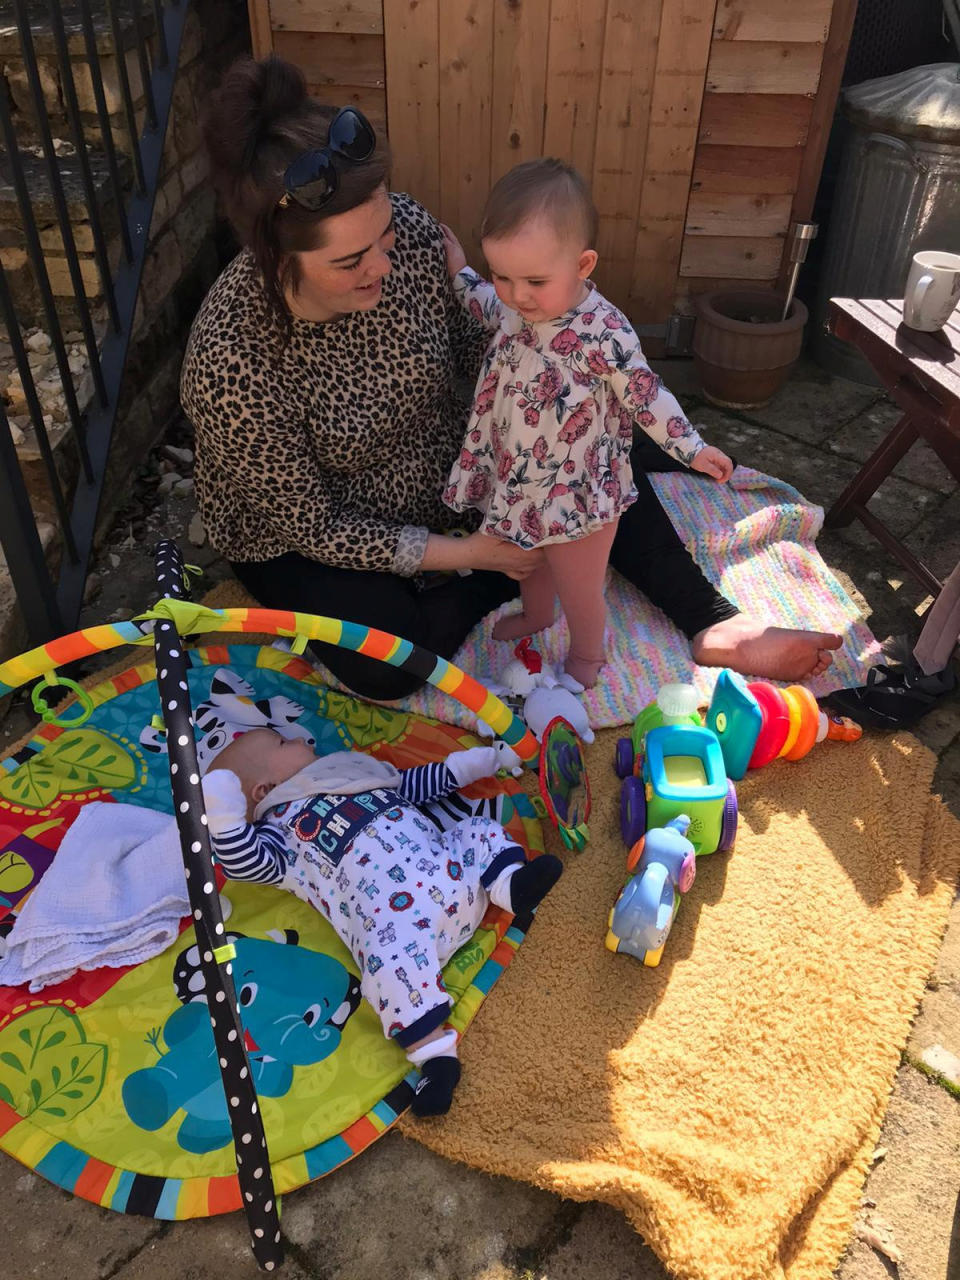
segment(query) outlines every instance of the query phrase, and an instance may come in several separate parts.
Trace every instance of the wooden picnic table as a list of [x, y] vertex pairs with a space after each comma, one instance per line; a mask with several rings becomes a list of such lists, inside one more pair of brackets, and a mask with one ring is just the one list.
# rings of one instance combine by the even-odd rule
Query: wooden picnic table
[[919, 582], [936, 596], [943, 586], [938, 577], [900, 542], [865, 504], [918, 438], [926, 441], [960, 483], [960, 307], [954, 312], [944, 329], [930, 334], [912, 330], [903, 323], [903, 300], [830, 299], [828, 321], [833, 335], [858, 347], [903, 415], [825, 515], [826, 527], [843, 527], [857, 518]]

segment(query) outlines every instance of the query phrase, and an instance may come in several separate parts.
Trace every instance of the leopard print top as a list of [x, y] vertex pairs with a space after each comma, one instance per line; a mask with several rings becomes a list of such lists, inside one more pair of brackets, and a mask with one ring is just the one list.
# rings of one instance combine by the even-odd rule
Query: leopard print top
[[378, 307], [321, 325], [295, 318], [288, 343], [266, 307], [261, 278], [249, 251], [241, 252], [214, 283], [194, 322], [181, 376], [181, 400], [196, 433], [196, 489], [201, 517], [211, 544], [230, 561], [262, 561], [293, 551], [333, 566], [414, 575], [420, 566], [429, 532], [445, 532], [465, 521], [443, 505], [440, 497], [463, 439], [468, 407], [456, 390], [457, 378], [475, 378], [488, 337], [455, 300], [446, 267], [441, 230], [435, 220], [410, 196], [393, 194], [396, 243]]

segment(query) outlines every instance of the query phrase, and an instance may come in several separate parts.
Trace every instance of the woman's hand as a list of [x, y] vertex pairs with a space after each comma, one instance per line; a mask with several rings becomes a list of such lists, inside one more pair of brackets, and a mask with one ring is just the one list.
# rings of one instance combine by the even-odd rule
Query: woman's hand
[[467, 265], [466, 255], [460, 242], [448, 226], [441, 222], [440, 227], [443, 235], [448, 273], [452, 279]]
[[446, 571], [468, 569], [498, 571], [515, 580], [522, 581], [543, 563], [543, 552], [537, 550], [527, 551], [499, 538], [478, 533], [462, 537], [430, 534], [420, 568], [424, 571]]
[[541, 550], [525, 550], [508, 541], [497, 537], [477, 533], [464, 540], [468, 543], [475, 542], [477, 559], [471, 567], [501, 572], [520, 583], [544, 563], [544, 556]]
[[731, 458], [716, 447], [707, 445], [696, 455], [690, 465], [693, 470], [707, 475], [720, 482], [728, 482], [731, 478], [734, 466]]

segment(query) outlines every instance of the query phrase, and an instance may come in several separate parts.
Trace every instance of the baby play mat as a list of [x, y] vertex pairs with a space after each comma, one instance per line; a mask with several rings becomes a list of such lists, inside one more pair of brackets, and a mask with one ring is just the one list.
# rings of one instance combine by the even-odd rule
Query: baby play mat
[[[197, 972], [195, 940], [186, 920], [179, 940], [159, 956], [130, 969], [95, 969], [31, 996], [25, 987], [0, 987], [0, 1148], [67, 1190], [109, 1208], [176, 1220], [241, 1208], [230, 1127]], [[292, 1066], [283, 1059], [283, 1029], [328, 986], [339, 1002], [358, 970], [325, 919], [291, 895], [253, 884], [228, 882], [220, 887], [228, 929], [246, 976], [253, 972], [258, 994], [242, 1015], [251, 1062], [262, 1055], [259, 1088], [276, 1192], [283, 1193], [329, 1172], [374, 1141], [409, 1104], [413, 1078], [402, 1050], [384, 1038], [377, 1015], [362, 1001], [348, 1016], [334, 1050], [312, 1064]], [[50, 865], [65, 832], [83, 804], [93, 799], [173, 813], [165, 740], [153, 722], [159, 710], [153, 662], [143, 661], [91, 689], [94, 712], [80, 728], [45, 727], [0, 768], [0, 931], [8, 933], [19, 905]], [[317, 753], [359, 747], [402, 767], [433, 760], [476, 740], [459, 728], [365, 704], [326, 688], [306, 661], [275, 649], [246, 645], [193, 650], [189, 681], [200, 759], [220, 746], [225, 723], [265, 724], [315, 739]], [[451, 959], [443, 975], [455, 1005], [450, 1022], [463, 1031], [520, 944], [524, 933], [508, 914], [491, 907], [478, 934]], [[514, 783], [490, 781], [470, 789], [531, 852], [542, 849], [540, 827], [529, 800]], [[155, 1109], [158, 1095], [166, 1100], [160, 1116]]]

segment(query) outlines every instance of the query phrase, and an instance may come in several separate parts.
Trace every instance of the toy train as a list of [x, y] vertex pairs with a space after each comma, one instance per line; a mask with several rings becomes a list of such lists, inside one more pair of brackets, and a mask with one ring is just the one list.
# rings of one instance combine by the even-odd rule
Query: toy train
[[800, 685], [782, 689], [765, 682], [748, 682], [726, 669], [719, 676], [704, 726], [698, 713], [696, 691], [689, 685], [664, 685], [656, 700], [636, 716], [630, 737], [617, 740], [615, 768], [621, 779], [621, 833], [629, 851], [627, 869], [631, 876], [610, 913], [606, 947], [636, 956], [649, 966], [658, 965], [683, 894], [689, 891], [696, 876], [696, 857], [734, 848], [738, 823], [737, 796], [733, 781], [779, 757], [794, 761], [803, 758], [816, 743], [825, 739], [853, 742], [863, 734], [853, 721], [821, 711], [812, 694]]

